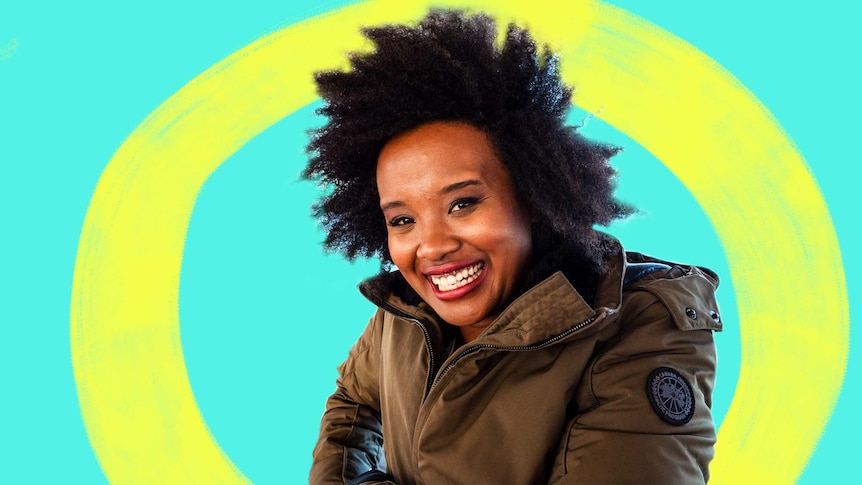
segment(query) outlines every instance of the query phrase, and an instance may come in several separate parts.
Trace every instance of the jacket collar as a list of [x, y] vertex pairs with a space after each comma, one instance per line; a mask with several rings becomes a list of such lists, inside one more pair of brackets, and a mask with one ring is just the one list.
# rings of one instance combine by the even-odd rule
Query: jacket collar
[[[600, 272], [592, 271], [575, 256], [571, 247], [563, 245], [550, 252], [535, 265], [526, 279], [526, 289], [497, 317], [474, 343], [498, 346], [530, 346], [553, 340], [562, 334], [575, 334], [572, 329], [579, 326], [586, 328], [591, 321], [604, 314], [616, 312], [622, 300], [622, 288], [625, 269], [625, 254], [617, 239], [607, 236], [604, 266]], [[400, 317], [418, 321], [427, 326], [435, 327], [445, 334], [450, 330], [407, 283], [398, 271], [381, 273], [361, 283], [359, 288], [363, 295], [379, 307]]]

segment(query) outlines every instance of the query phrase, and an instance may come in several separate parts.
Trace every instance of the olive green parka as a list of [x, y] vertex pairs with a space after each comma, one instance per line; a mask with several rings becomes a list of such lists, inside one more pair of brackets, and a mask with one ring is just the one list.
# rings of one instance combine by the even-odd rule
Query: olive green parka
[[716, 438], [710, 410], [716, 363], [713, 332], [722, 327], [714, 292], [719, 280], [710, 270], [658, 260], [636, 253], [624, 253], [617, 244], [595, 286], [595, 294], [586, 300], [569, 281], [577, 276], [558, 270], [517, 297], [475, 341], [452, 348], [452, 328], [441, 323], [427, 304], [404, 297], [394, 273], [365, 282], [360, 288], [379, 308], [339, 369], [336, 392], [327, 400], [309, 482], [316, 484], [369, 483], [423, 484], [632, 483], [705, 483]]

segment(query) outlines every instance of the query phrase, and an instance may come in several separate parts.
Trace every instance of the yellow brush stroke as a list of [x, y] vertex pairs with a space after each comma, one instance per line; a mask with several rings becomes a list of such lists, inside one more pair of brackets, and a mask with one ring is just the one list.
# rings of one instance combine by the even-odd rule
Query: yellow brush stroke
[[[618, 8], [592, 1], [569, 2], [563, 10], [513, 1], [438, 2], [434, 5], [468, 6], [528, 24], [538, 38], [546, 39], [565, 56], [565, 78], [578, 87], [577, 103], [626, 133], [663, 161], [693, 193], [715, 227], [725, 249], [736, 288], [742, 338], [742, 365], [737, 392], [719, 435], [712, 480], [725, 483], [790, 482], [797, 478], [812, 452], [840, 391], [847, 356], [849, 319], [846, 287], [836, 238], [826, 206], [805, 163], [770, 114], [744, 86], [705, 55], [670, 34]], [[207, 70], [164, 103], [134, 131], [111, 159], [96, 189], [82, 231], [74, 276], [71, 315], [72, 358], [82, 412], [93, 449], [110, 481], [118, 483], [248, 483], [209, 433], [194, 400], [183, 360], [178, 319], [178, 289], [184, 237], [196, 197], [206, 178], [228, 157], [257, 134], [316, 98], [310, 72], [345, 64], [345, 52], [363, 47], [358, 26], [413, 20], [426, 12], [426, 1], [377, 1], [350, 6], [283, 29], [259, 40]], [[680, 236], [698, 242], [681, 221]]]
[[12, 56], [17, 50], [19, 46], [19, 41], [13, 38], [7, 45], [0, 47], [0, 61], [6, 60], [12, 57]]

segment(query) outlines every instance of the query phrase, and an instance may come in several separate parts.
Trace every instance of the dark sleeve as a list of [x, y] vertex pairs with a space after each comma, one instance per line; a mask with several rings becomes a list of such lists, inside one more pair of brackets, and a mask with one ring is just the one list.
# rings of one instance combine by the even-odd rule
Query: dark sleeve
[[348, 357], [340, 367], [335, 393], [328, 398], [325, 411], [321, 421], [321, 429], [318, 441], [313, 452], [313, 462], [309, 480], [310, 484], [333, 484], [386, 483], [382, 428], [379, 409], [378, 379], [379, 375], [379, 346], [381, 314], [373, 318], [349, 353]]
[[578, 411], [569, 422], [559, 449], [551, 479], [551, 483], [639, 483], [674, 484], [705, 483], [709, 477], [708, 466], [712, 458], [716, 435], [710, 409], [716, 362], [713, 331], [721, 328], [714, 296], [714, 283], [703, 274], [695, 273], [673, 279], [647, 283], [623, 296], [620, 334], [596, 356], [584, 377], [576, 396]]

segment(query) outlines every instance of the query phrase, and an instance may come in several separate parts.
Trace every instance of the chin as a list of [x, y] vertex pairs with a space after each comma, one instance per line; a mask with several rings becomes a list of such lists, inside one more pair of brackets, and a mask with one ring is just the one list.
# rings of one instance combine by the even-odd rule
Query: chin
[[460, 313], [444, 312], [437, 312], [439, 317], [451, 325], [459, 327], [466, 327], [474, 325], [480, 322], [486, 317], [482, 315], [472, 315]]

